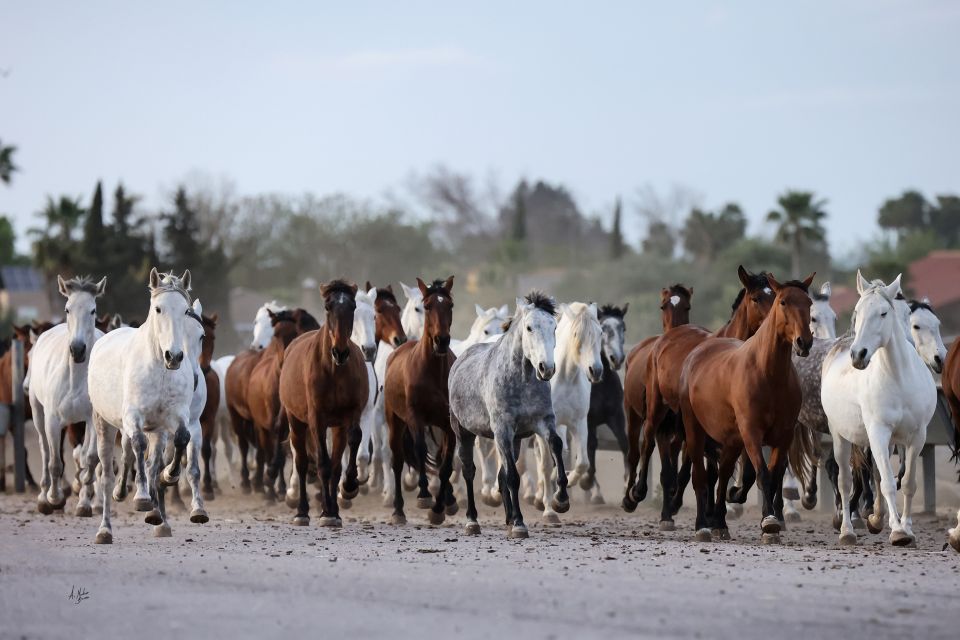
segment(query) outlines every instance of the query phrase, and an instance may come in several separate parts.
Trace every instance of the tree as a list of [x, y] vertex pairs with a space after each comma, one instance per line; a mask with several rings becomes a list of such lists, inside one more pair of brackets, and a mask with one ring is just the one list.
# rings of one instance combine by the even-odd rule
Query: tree
[[620, 198], [618, 197], [615, 204], [613, 222], [610, 237], [610, 258], [613, 260], [618, 260], [622, 257], [626, 250], [626, 245], [621, 228], [622, 222], [622, 207]]
[[102, 185], [99, 180], [96, 185], [92, 201], [84, 222], [82, 249], [86, 258], [93, 258], [92, 262], [94, 266], [101, 258], [100, 253], [104, 248], [104, 243], [103, 204]]
[[912, 231], [925, 228], [929, 221], [929, 212], [930, 206], [922, 195], [918, 191], [908, 190], [899, 197], [886, 200], [879, 210], [878, 219], [879, 226], [884, 229], [895, 231], [902, 237]]
[[813, 192], [797, 191], [787, 191], [778, 198], [779, 210], [771, 210], [767, 216], [767, 221], [777, 224], [776, 240], [789, 248], [791, 255], [791, 278], [801, 278], [801, 263], [805, 249], [826, 243], [826, 230], [821, 222], [828, 216], [824, 209], [826, 200], [816, 200]]
[[694, 207], [686, 220], [682, 232], [685, 252], [702, 265], [713, 263], [720, 252], [744, 238], [747, 224], [746, 219], [739, 205], [729, 202], [719, 213], [706, 212]]
[[13, 163], [13, 155], [18, 148], [14, 146], [4, 146], [0, 139], [0, 182], [9, 185], [12, 181], [12, 174], [17, 171], [18, 167]]
[[27, 232], [34, 237], [34, 263], [41, 270], [45, 277], [52, 308], [56, 308], [56, 289], [52, 286], [58, 274], [68, 277], [76, 275], [81, 259], [80, 243], [77, 234], [86, 212], [82, 206], [79, 198], [73, 199], [63, 195], [56, 201], [48, 195], [46, 207], [37, 215], [45, 221], [44, 228], [32, 228]]
[[960, 241], [960, 197], [947, 195], [938, 195], [936, 206], [929, 211], [930, 225], [935, 233], [941, 238], [947, 247], [956, 247]]
[[653, 221], [649, 224], [647, 237], [642, 241], [642, 248], [643, 252], [665, 259], [669, 259], [673, 257], [676, 241], [672, 228], [666, 223], [662, 221]]
[[14, 228], [9, 218], [5, 216], [0, 216], [0, 265], [8, 265], [19, 261], [15, 251], [15, 241], [16, 237]]
[[514, 196], [514, 206], [511, 239], [519, 243], [524, 243], [527, 238], [527, 217], [525, 200], [527, 188], [525, 182], [521, 182], [516, 189]]

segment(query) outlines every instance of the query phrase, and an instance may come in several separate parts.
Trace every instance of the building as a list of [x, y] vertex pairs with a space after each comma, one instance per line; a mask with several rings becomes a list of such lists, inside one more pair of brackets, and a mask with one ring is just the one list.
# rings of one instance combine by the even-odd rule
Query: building
[[919, 299], [927, 297], [941, 321], [941, 332], [944, 337], [960, 334], [960, 250], [941, 250], [933, 252], [909, 265], [908, 270], [909, 276], [908, 291], [911, 297]]
[[47, 320], [52, 318], [53, 314], [42, 274], [33, 267], [9, 265], [0, 267], [0, 309], [4, 316], [11, 314], [13, 321], [20, 324], [36, 320]]

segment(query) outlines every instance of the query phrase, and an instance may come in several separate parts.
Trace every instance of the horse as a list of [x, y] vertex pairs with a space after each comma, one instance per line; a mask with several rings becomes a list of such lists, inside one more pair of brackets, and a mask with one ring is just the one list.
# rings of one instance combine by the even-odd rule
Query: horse
[[[0, 492], [4, 492], [6, 488], [6, 440], [9, 429], [13, 402], [12, 369], [12, 357], [13, 351], [8, 348], [0, 357]], [[13, 339], [20, 341], [23, 345], [24, 374], [28, 375], [29, 354], [33, 344], [31, 337], [32, 328], [30, 324], [21, 326], [13, 325]], [[27, 484], [34, 489], [39, 488], [30, 471], [29, 464], [25, 466]], [[29, 402], [25, 407], [25, 412], [30, 411]], [[26, 419], [31, 418], [27, 414]]]
[[[66, 499], [61, 485], [63, 472], [62, 431], [66, 425], [77, 423], [90, 424], [92, 412], [87, 384], [88, 357], [96, 341], [105, 334], [95, 327], [97, 299], [106, 291], [106, 277], [97, 282], [87, 278], [73, 278], [66, 281], [58, 274], [57, 279], [59, 293], [66, 298], [64, 310], [66, 321], [44, 332], [38, 339], [32, 351], [32, 364], [27, 387], [34, 425], [38, 433], [43, 470], [36, 510], [46, 515], [64, 507]], [[75, 514], [81, 517], [93, 517], [91, 501], [93, 491], [92, 478], [80, 489]], [[79, 443], [74, 449], [74, 459], [81, 465]]]
[[[625, 492], [621, 507], [628, 512], [633, 512], [639, 503], [632, 498], [637, 469], [641, 456], [641, 435], [646, 412], [647, 374], [654, 347], [660, 335], [645, 338], [631, 350], [625, 359], [625, 378], [623, 386], [623, 404], [626, 426], [627, 450], [625, 456]], [[661, 320], [663, 332], [667, 333], [670, 329], [688, 324], [693, 288], [678, 283], [661, 290], [660, 299]], [[661, 460], [669, 455], [671, 460], [676, 460], [679, 442], [672, 447], [668, 447], [667, 436], [674, 427], [669, 427], [664, 432], [665, 436], [661, 438]], [[674, 414], [665, 415], [664, 421], [674, 422]]]
[[249, 348], [256, 351], [264, 349], [268, 346], [273, 335], [273, 326], [271, 313], [276, 314], [282, 311], [288, 310], [286, 306], [280, 304], [275, 300], [263, 304], [258, 310], [255, 315], [253, 329], [253, 338]]
[[[369, 286], [366, 290], [358, 290], [355, 298], [356, 306], [351, 340], [361, 349], [366, 365], [368, 384], [368, 398], [360, 420], [361, 438], [357, 458], [358, 481], [362, 485], [368, 481], [368, 469], [370, 458], [370, 442], [375, 420], [374, 414], [377, 395], [377, 382], [373, 364], [378, 350], [378, 342], [376, 330], [376, 307], [377, 289]], [[344, 497], [341, 487], [340, 506], [348, 509], [351, 501]]]
[[[411, 340], [396, 349], [388, 359], [384, 388], [384, 407], [394, 475], [394, 509], [391, 520], [394, 525], [406, 523], [401, 483], [401, 473], [405, 460], [415, 466], [419, 476], [418, 508], [430, 509], [428, 516], [431, 524], [441, 524], [448, 508], [451, 516], [456, 510], [450, 479], [453, 467], [455, 438], [450, 425], [448, 375], [456, 357], [450, 350], [450, 326], [452, 322], [454, 302], [452, 296], [454, 277], [450, 276], [444, 281], [436, 280], [429, 285], [417, 277], [417, 283], [423, 298], [424, 329], [422, 338]], [[440, 483], [432, 504], [427, 475], [428, 455], [426, 438], [430, 429], [440, 430], [438, 470]], [[429, 434], [436, 439], [435, 431]]]
[[[116, 431], [120, 430], [128, 443], [136, 465], [136, 490], [134, 506], [137, 511], [152, 512], [147, 516], [157, 538], [172, 535], [166, 517], [163, 494], [158, 489], [159, 483], [173, 486], [179, 479], [182, 454], [190, 440], [191, 405], [194, 395], [195, 373], [192, 366], [182, 366], [184, 359], [185, 323], [194, 321], [189, 318], [191, 273], [188, 269], [179, 278], [172, 274], [160, 274], [154, 267], [149, 276], [150, 308], [145, 322], [140, 328], [121, 328], [107, 334], [92, 346], [88, 368], [88, 383], [95, 437], [88, 438], [87, 448], [96, 445], [102, 471], [99, 478], [103, 509], [101, 524], [95, 538], [97, 544], [112, 544], [110, 485], [114, 483], [114, 451]], [[170, 435], [174, 436], [175, 453], [172, 462], [161, 472], [166, 441]], [[91, 482], [94, 469], [89, 466], [84, 472]]]
[[[341, 476], [342, 457], [349, 439], [350, 457], [341, 493], [350, 500], [360, 491], [357, 481], [356, 459], [360, 440], [360, 418], [368, 399], [368, 375], [361, 350], [351, 341], [356, 303], [357, 286], [342, 280], [334, 280], [321, 286], [326, 318], [321, 327], [298, 336], [286, 349], [280, 371], [279, 396], [283, 414], [288, 421], [299, 492], [297, 510], [292, 524], [302, 526], [309, 524], [309, 506], [306, 485], [309, 460], [308, 448], [318, 452], [316, 460], [321, 482], [321, 526], [342, 527], [337, 499], [337, 486]], [[333, 428], [332, 454], [328, 451], [327, 430]]]
[[[954, 431], [953, 455], [954, 459], [960, 458], [960, 336], [951, 345], [947, 354], [942, 371], [941, 385], [953, 419]], [[949, 544], [960, 553], [960, 510], [957, 511], [957, 526], [949, 530], [948, 535]]]
[[213, 367], [213, 355], [215, 347], [215, 331], [220, 316], [216, 313], [209, 316], [198, 313], [204, 331], [201, 341], [201, 350], [197, 360], [206, 390], [204, 407], [199, 417], [202, 433], [202, 444], [201, 453], [204, 465], [203, 478], [203, 497], [207, 500], [215, 500], [214, 485], [215, 470], [214, 461], [214, 453], [218, 437], [217, 428], [217, 416], [221, 401], [220, 395], [221, 389], [219, 374]]
[[624, 392], [620, 376], [617, 372], [625, 361], [624, 346], [626, 328], [624, 319], [630, 305], [626, 302], [621, 308], [610, 304], [599, 307], [598, 318], [602, 329], [601, 360], [603, 367], [603, 373], [599, 382], [591, 386], [590, 405], [587, 417], [588, 434], [587, 443], [589, 469], [587, 474], [581, 482], [581, 486], [587, 493], [588, 500], [594, 504], [604, 504], [605, 501], [596, 478], [596, 452], [598, 444], [598, 430], [601, 425], [606, 425], [616, 439], [626, 462], [628, 443], [625, 429]]
[[812, 301], [811, 314], [811, 328], [814, 338], [825, 339], [832, 339], [837, 337], [836, 324], [837, 316], [830, 304], [832, 289], [830, 282], [824, 282], [821, 286], [820, 290], [811, 294]]
[[549, 441], [557, 469], [558, 488], [553, 497], [553, 509], [561, 513], [570, 508], [563, 459], [563, 444], [557, 432], [550, 382], [556, 371], [555, 359], [557, 311], [554, 299], [533, 290], [524, 298], [517, 298], [515, 312], [502, 337], [497, 341], [473, 345], [455, 362], [449, 377], [450, 403], [450, 423], [456, 436], [467, 492], [466, 535], [480, 534], [473, 485], [475, 471], [473, 447], [478, 436], [495, 440], [500, 463], [499, 480], [509, 538], [527, 538], [529, 534], [521, 514], [519, 496], [520, 478], [516, 465], [521, 439], [535, 434]]
[[[684, 362], [692, 350], [706, 340], [714, 338], [732, 338], [743, 341], [749, 338], [757, 331], [771, 309], [775, 295], [768, 283], [765, 273], [755, 274], [749, 272], [741, 265], [738, 269], [738, 276], [743, 286], [733, 304], [731, 319], [722, 327], [711, 335], [705, 328], [687, 324], [667, 330], [655, 343], [648, 364], [646, 379], [646, 405], [642, 430], [640, 468], [637, 481], [629, 495], [628, 507], [643, 500], [647, 490], [647, 470], [655, 436], [661, 457], [661, 484], [664, 496], [660, 525], [661, 530], [674, 530], [672, 517], [680, 508], [685, 487], [690, 475], [692, 460], [685, 454], [683, 466], [677, 471], [675, 454], [666, 455], [671, 446], [679, 448], [679, 442], [685, 438], [685, 431], [680, 422], [680, 377]], [[669, 411], [673, 412], [674, 421], [666, 420]]]
[[406, 298], [406, 302], [401, 314], [401, 322], [409, 340], [419, 339], [423, 333], [425, 324], [425, 314], [423, 302], [423, 295], [418, 287], [411, 287], [401, 282], [400, 283]]
[[458, 358], [467, 348], [490, 337], [502, 334], [502, 326], [510, 313], [507, 305], [485, 309], [477, 303], [475, 310], [477, 316], [472, 325], [467, 337], [463, 340], [451, 339], [451, 349]]
[[[695, 348], [684, 361], [680, 378], [680, 410], [686, 438], [686, 450], [692, 462], [694, 487], [697, 499], [696, 536], [697, 541], [711, 541], [711, 526], [723, 540], [730, 537], [726, 523], [726, 503], [727, 486], [741, 452], [745, 450], [757, 474], [762, 494], [762, 532], [769, 537], [780, 533], [782, 519], [782, 499], [774, 499], [780, 492], [802, 398], [800, 384], [791, 359], [791, 352], [806, 357], [813, 342], [810, 318], [811, 299], [808, 292], [814, 273], [802, 281], [779, 282], [769, 273], [766, 278], [775, 296], [771, 309], [757, 331], [748, 340], [718, 339], [705, 341]], [[710, 504], [707, 494], [709, 490], [704, 460], [707, 437], [720, 446], [716, 503]], [[769, 464], [764, 460], [762, 446], [769, 446], [771, 451]]]
[[[589, 474], [588, 433], [587, 417], [589, 410], [592, 385], [600, 381], [603, 374], [601, 355], [602, 332], [596, 304], [574, 303], [560, 305], [560, 316], [555, 333], [555, 347], [554, 358], [556, 372], [550, 381], [555, 420], [561, 439], [567, 434], [570, 445], [572, 468], [568, 474], [568, 486], [578, 483]], [[552, 468], [546, 438], [535, 438], [538, 478], [537, 505], [543, 505], [543, 522], [559, 524], [559, 517], [546, 499], [552, 488]], [[572, 454], [576, 451], [575, 461]]]
[[[897, 547], [915, 543], [911, 516], [912, 500], [916, 490], [916, 461], [926, 438], [927, 426], [935, 411], [937, 399], [935, 383], [917, 349], [910, 346], [895, 304], [895, 298], [900, 289], [900, 275], [889, 285], [866, 281], [858, 270], [857, 285], [860, 298], [855, 309], [853, 343], [838, 342], [826, 357], [823, 367], [822, 403], [833, 439], [834, 456], [838, 464], [843, 521], [840, 532], [840, 544], [856, 544], [857, 538], [850, 520], [849, 500], [852, 487], [850, 459], [851, 445], [869, 448], [874, 462], [874, 475], [888, 509], [888, 523], [891, 527], [890, 542]], [[896, 481], [890, 461], [889, 448], [892, 443], [906, 446], [906, 466], [903, 484], [904, 504], [902, 517], [896, 506]], [[883, 502], [878, 495], [868, 522], [879, 531], [882, 526]]]

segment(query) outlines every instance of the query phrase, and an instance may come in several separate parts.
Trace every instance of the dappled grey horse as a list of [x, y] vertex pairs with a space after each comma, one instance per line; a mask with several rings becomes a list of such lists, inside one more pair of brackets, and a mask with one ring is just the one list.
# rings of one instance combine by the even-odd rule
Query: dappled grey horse
[[561, 440], [557, 434], [549, 381], [556, 369], [554, 358], [556, 319], [555, 302], [539, 292], [532, 292], [524, 298], [517, 298], [517, 309], [503, 337], [495, 343], [476, 344], [465, 351], [452, 366], [449, 376], [449, 394], [451, 425], [456, 435], [467, 491], [467, 534], [479, 534], [473, 486], [476, 469], [474, 461], [474, 444], [477, 436], [495, 439], [500, 465], [498, 476], [510, 538], [525, 538], [529, 535], [519, 508], [520, 477], [516, 465], [521, 439], [536, 434], [549, 441], [558, 470], [558, 489], [554, 497], [553, 508], [560, 513], [569, 509]]

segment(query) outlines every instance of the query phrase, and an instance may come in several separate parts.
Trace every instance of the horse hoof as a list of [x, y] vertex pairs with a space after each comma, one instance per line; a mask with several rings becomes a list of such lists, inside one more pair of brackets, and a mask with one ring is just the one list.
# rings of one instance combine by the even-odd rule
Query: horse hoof
[[38, 512], [45, 515], [49, 515], [53, 513], [54, 509], [48, 502], [38, 500], [37, 504], [37, 508]]
[[861, 531], [866, 530], [866, 526], [862, 518], [857, 514], [851, 517], [851, 522], [855, 530]]
[[430, 497], [418, 497], [416, 502], [417, 508], [422, 509], [431, 509], [433, 505], [433, 499]]
[[799, 512], [794, 511], [786, 514], [786, 520], [789, 522], [801, 522], [801, 516]]
[[96, 535], [95, 540], [95, 544], [112, 544], [113, 540], [111, 532], [102, 528]]
[[190, 516], [190, 522], [196, 524], [202, 524], [207, 523], [209, 519], [208, 515], [204, 509], [197, 509], [193, 510]]
[[592, 488], [594, 483], [592, 478], [588, 476], [583, 476], [579, 481], [579, 486], [582, 490], [586, 491]]
[[145, 523], [152, 525], [161, 525], [163, 521], [159, 512], [156, 508], [148, 512], [144, 519]]
[[529, 537], [529, 533], [527, 527], [524, 525], [516, 525], [511, 527], [508, 533], [508, 538], [513, 539], [524, 539]]
[[570, 508], [570, 504], [569, 500], [565, 501], [561, 501], [555, 498], [551, 502], [551, 508], [558, 513], [564, 513], [568, 512]]
[[439, 513], [432, 510], [428, 511], [428, 519], [431, 525], [439, 525], [443, 523], [445, 518], [445, 515], [443, 511], [439, 512]]
[[406, 518], [404, 514], [399, 514], [395, 513], [391, 515], [390, 524], [401, 526], [406, 524], [407, 522]]
[[878, 534], [882, 532], [884, 527], [883, 521], [882, 517], [876, 516], [875, 514], [871, 514], [867, 519], [867, 530], [872, 534]]
[[842, 546], [851, 546], [856, 545], [858, 539], [855, 533], [848, 533], [843, 534], [839, 537], [839, 541]]
[[949, 536], [948, 541], [950, 545], [955, 551], [960, 552], [960, 527], [953, 532], [953, 534]]
[[675, 524], [673, 520], [661, 520], [659, 523], [659, 531], [675, 531]]
[[711, 532], [714, 537], [719, 540], [730, 540], [731, 538], [729, 531], [729, 529], [724, 528], [722, 529], [713, 529]]
[[784, 487], [782, 491], [782, 496], [784, 500], [799, 500], [801, 497], [798, 488], [794, 487]]
[[153, 532], [154, 537], [160, 538], [164, 538], [171, 537], [172, 533], [170, 525], [166, 523], [162, 523], [155, 526]]
[[602, 495], [595, 495], [590, 499], [591, 504], [598, 505], [604, 505], [605, 501]]
[[295, 509], [299, 506], [299, 498], [286, 493], [285, 498], [285, 503], [288, 508]]
[[159, 480], [161, 484], [165, 486], [174, 486], [179, 483], [180, 476], [171, 476], [168, 474], [166, 468], [161, 472]]
[[915, 542], [915, 537], [901, 530], [892, 531], [889, 537], [890, 542], [895, 546], [901, 547], [912, 546]]
[[543, 500], [539, 499], [535, 499], [533, 503], [534, 506], [536, 510], [541, 511], [545, 510], [545, 504]]
[[550, 512], [542, 515], [542, 523], [549, 525], [560, 525], [561, 521], [558, 515], [555, 513]]
[[342, 526], [342, 520], [338, 517], [324, 516], [319, 518], [318, 523], [320, 527], [341, 528]]
[[712, 542], [712, 534], [710, 529], [703, 528], [696, 531], [695, 536], [695, 541], [700, 542]]
[[622, 498], [621, 506], [626, 513], [632, 513], [637, 509], [638, 503], [634, 501], [627, 494]]
[[466, 523], [464, 530], [464, 535], [478, 535], [481, 533], [481, 529], [479, 523], [474, 521]]
[[778, 534], [782, 528], [781, 522], [775, 516], [765, 516], [761, 523], [761, 528], [764, 534]]
[[765, 545], [777, 545], [781, 544], [781, 536], [777, 533], [764, 533], [761, 537], [761, 543]]
[[296, 526], [308, 526], [311, 519], [307, 516], [301, 516], [299, 515], [292, 518], [292, 524]]
[[813, 510], [817, 505], [817, 499], [816, 495], [810, 496], [804, 495], [801, 500], [801, 503], [805, 510]]
[[455, 501], [446, 506], [444, 511], [447, 516], [452, 516], [456, 514], [459, 510], [459, 504]]
[[342, 484], [339, 488], [339, 492], [341, 496], [348, 500], [352, 500], [358, 496], [360, 492], [360, 488], [359, 485], [352, 490], [347, 490]]
[[153, 500], [150, 498], [136, 498], [134, 502], [134, 507], [136, 511], [141, 512], [148, 512], [153, 510], [154, 508]]
[[348, 510], [352, 507], [352, 500], [346, 498], [341, 495], [337, 497], [338, 504], [341, 509]]
[[78, 504], [75, 510], [75, 516], [80, 517], [92, 517], [93, 513], [92, 506], [88, 505], [80, 505]]
[[80, 494], [82, 486], [78, 479], [74, 479], [71, 484], [70, 487], [73, 493]]

